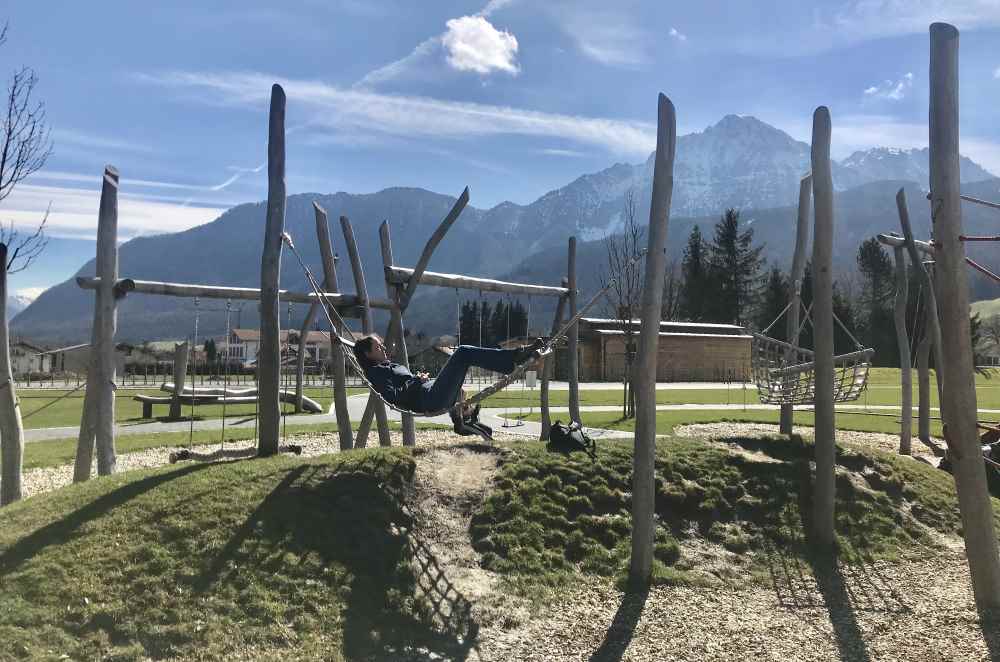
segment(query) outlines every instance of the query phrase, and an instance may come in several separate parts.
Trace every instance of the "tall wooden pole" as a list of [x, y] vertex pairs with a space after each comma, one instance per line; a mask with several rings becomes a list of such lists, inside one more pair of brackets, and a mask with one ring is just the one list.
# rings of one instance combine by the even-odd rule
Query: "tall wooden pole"
[[[188, 342], [175, 344], [173, 364], [173, 382], [174, 388], [169, 409], [169, 418], [174, 419], [179, 419], [182, 414], [182, 405], [180, 397], [184, 390], [187, 368], [189, 357], [189, 346]], [[194, 390], [192, 387], [192, 396]]]
[[935, 23], [930, 26], [930, 77], [929, 140], [930, 183], [935, 252], [935, 282], [938, 289], [943, 361], [935, 367], [944, 386], [941, 407], [957, 490], [967, 555], [976, 603], [980, 610], [1000, 609], [1000, 559], [991, 501], [987, 488], [985, 470], [976, 427], [977, 407], [973, 353], [971, 346], [967, 274], [962, 236], [961, 200], [960, 196], [958, 30], [949, 24]]
[[276, 84], [272, 86], [269, 122], [268, 162], [268, 198], [266, 224], [261, 264], [260, 346], [258, 356], [259, 383], [258, 388], [260, 418], [258, 452], [262, 456], [277, 454], [279, 447], [280, 417], [279, 390], [280, 386], [279, 287], [282, 236], [284, 229], [286, 198], [285, 173], [285, 95], [282, 87]]
[[[362, 311], [361, 317], [362, 333], [368, 334], [373, 332], [373, 327], [365, 278], [360, 256], [351, 223], [346, 216], [340, 216], [340, 222], [355, 284], [356, 292]], [[365, 412], [359, 425], [355, 442], [355, 448], [361, 448], [366, 446], [371, 422], [373, 415], [377, 422], [380, 446], [386, 447], [391, 445], [387, 414], [384, 403], [376, 394], [370, 393]]]
[[[331, 362], [334, 380], [334, 404], [341, 450], [350, 450], [353, 446], [352, 431], [347, 402], [346, 385], [346, 369], [343, 346], [331, 335]], [[316, 228], [326, 285], [326, 289], [339, 292], [339, 284], [336, 269], [336, 259], [333, 252], [327, 215], [324, 209], [314, 202]], [[334, 328], [331, 333], [346, 334], [346, 330]]]
[[[792, 298], [786, 319], [786, 341], [793, 345], [798, 345], [797, 335], [800, 322], [801, 298], [801, 287], [804, 276], [809, 235], [809, 223], [812, 182], [811, 175], [805, 175], [800, 182], [796, 229], [796, 239], [790, 276], [790, 282], [792, 290]], [[794, 405], [790, 404], [781, 404], [779, 432], [791, 435], [793, 428]], [[787, 360], [791, 362], [793, 357], [788, 355]]]
[[[409, 368], [408, 354], [405, 343], [405, 335], [400, 308], [398, 306], [391, 311], [390, 330], [395, 329], [391, 336], [387, 332], [386, 344], [391, 354], [400, 365]], [[383, 266], [386, 270], [393, 265], [393, 259], [389, 226], [387, 220], [381, 224], [379, 232]], [[403, 446], [415, 446], [415, 423], [412, 414], [402, 413]], [[400, 303], [403, 295], [401, 288], [392, 284], [387, 277], [386, 282], [386, 293], [389, 299]]]
[[[676, 118], [673, 103], [661, 93], [658, 100], [657, 143], [655, 155], [647, 251], [642, 298], [642, 323], [640, 328], [635, 381], [636, 405], [632, 497], [633, 528], [629, 577], [632, 584], [645, 584], [649, 580], [652, 567], [654, 535], [654, 471], [656, 428], [656, 382], [659, 333], [666, 259], [665, 250], [673, 183], [673, 170], [676, 145]], [[571, 293], [575, 288], [575, 283], [570, 282]]]
[[833, 205], [833, 188], [830, 159], [831, 123], [829, 109], [821, 106], [814, 111], [811, 150], [814, 210], [813, 275], [813, 320], [815, 356], [815, 444], [816, 474], [813, 495], [813, 535], [818, 548], [832, 549], [835, 535], [835, 429], [833, 356], [834, 350], [832, 299], [832, 250], [834, 226]]
[[113, 285], [117, 280], [117, 199], [119, 176], [115, 167], [106, 166], [103, 178], [99, 212], [97, 242], [96, 271], [101, 280], [95, 295], [95, 308], [87, 382], [74, 471], [74, 482], [80, 482], [89, 479], [96, 444], [98, 455], [98, 475], [107, 475], [114, 472], [116, 463], [114, 442], [115, 404], [115, 377], [114, 335], [116, 324], [116, 296]]
[[[569, 414], [572, 421], [581, 422], [578, 378], [579, 374], [578, 353], [579, 326], [577, 322], [570, 328], [567, 338], [567, 357]], [[576, 237], [570, 237], [568, 243], [567, 279], [569, 291], [568, 298], [570, 319], [576, 315], [577, 309], [576, 246]]]
[[[551, 431], [550, 405], [549, 401], [550, 383], [555, 361], [550, 354], [542, 359], [540, 369], [541, 376], [540, 391], [540, 402], [541, 424], [540, 441], [547, 441]], [[560, 297], [558, 301], [550, 335], [554, 335], [562, 325], [562, 317], [566, 302], [566, 297]]]
[[0, 243], [0, 379], [4, 380], [0, 388], [0, 466], [2, 473], [0, 480], [0, 506], [6, 505], [22, 498], [22, 477], [24, 442], [23, 427], [10, 358], [10, 341], [6, 302], [8, 295], [7, 280], [8, 254], [7, 245]]
[[912, 368], [908, 334], [906, 326], [906, 313], [908, 298], [908, 277], [903, 246], [893, 246], [895, 266], [896, 287], [894, 305], [894, 322], [900, 359], [901, 381], [901, 411], [900, 454], [911, 455], [912, 417]]

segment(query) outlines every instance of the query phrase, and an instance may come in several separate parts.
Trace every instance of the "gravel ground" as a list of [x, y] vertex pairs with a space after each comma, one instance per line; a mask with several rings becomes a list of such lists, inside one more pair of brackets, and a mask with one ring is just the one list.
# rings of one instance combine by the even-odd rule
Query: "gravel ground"
[[[26, 497], [72, 484], [73, 464], [27, 470], [23, 472], [23, 486]], [[118, 456], [118, 473], [169, 464], [169, 453], [179, 450], [178, 446], [164, 446], [131, 453], [125, 453]], [[301, 445], [303, 456], [315, 456], [339, 451], [339, 442], [336, 433], [300, 434], [288, 436], [288, 443]], [[464, 442], [469, 440], [444, 430], [417, 431], [416, 437], [417, 447], [454, 444], [458, 439]], [[210, 453], [219, 449], [218, 445], [193, 446], [192, 454]], [[496, 431], [494, 438], [499, 442], [513, 440], [519, 437]], [[402, 445], [402, 432], [391, 432], [392, 445]], [[247, 446], [247, 442], [231, 442], [226, 444], [226, 449], [243, 448]], [[369, 439], [369, 446], [377, 446], [377, 436], [372, 434]], [[93, 471], [96, 476], [96, 459]]]
[[[775, 424], [755, 423], [721, 423], [693, 424], [675, 427], [674, 432], [677, 436], [696, 437], [749, 437], [766, 434], [779, 434], [779, 426]], [[891, 434], [836, 430], [836, 442], [873, 448], [892, 453], [897, 453], [899, 446], [899, 435]], [[913, 455], [930, 459], [935, 457], [930, 449], [914, 438], [912, 442]], [[797, 426], [793, 428], [793, 433], [809, 439], [813, 438], [814, 428]]]

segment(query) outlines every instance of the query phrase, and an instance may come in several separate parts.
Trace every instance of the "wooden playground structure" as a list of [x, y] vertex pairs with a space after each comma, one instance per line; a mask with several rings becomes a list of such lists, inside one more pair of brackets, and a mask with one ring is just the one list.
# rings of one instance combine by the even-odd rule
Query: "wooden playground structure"
[[[118, 172], [110, 166], [104, 171], [98, 228], [96, 278], [78, 278], [79, 286], [96, 292], [91, 363], [77, 449], [75, 480], [88, 479], [95, 446], [100, 475], [114, 473], [114, 339], [118, 300], [131, 292], [177, 297], [256, 300], [261, 303], [261, 345], [259, 357], [259, 438], [255, 454], [266, 457], [279, 451], [280, 300], [311, 304], [304, 328], [310, 326], [323, 305], [329, 305], [338, 318], [360, 320], [361, 333], [373, 332], [372, 310], [387, 310], [390, 318], [385, 339], [395, 361], [408, 366], [403, 317], [419, 285], [557, 298], [554, 332], [567, 308], [570, 321], [577, 315], [576, 238], [568, 239], [567, 274], [561, 286], [516, 283], [426, 271], [432, 255], [469, 200], [467, 188], [428, 240], [413, 269], [395, 264], [388, 221], [379, 226], [385, 296], [370, 297], [351, 224], [346, 217], [339, 217], [355, 283], [355, 294], [341, 293], [335, 272], [326, 211], [314, 204], [326, 292], [281, 291], [279, 277], [285, 215], [285, 95], [280, 85], [273, 85], [270, 103], [268, 155], [268, 200], [259, 289], [136, 280], [118, 275], [117, 222]], [[966, 198], [959, 190], [958, 113], [958, 30], [947, 24], [933, 24], [930, 29], [930, 177], [933, 241], [921, 242], [914, 239], [902, 190], [897, 197], [902, 236], [885, 234], [879, 237], [895, 253], [897, 270], [905, 279], [904, 252], [924, 274], [927, 328], [917, 347], [920, 410], [919, 439], [933, 447], [929, 434], [928, 351], [934, 351], [942, 415], [961, 508], [963, 529], [977, 604], [1000, 606], [1000, 559], [978, 436], [966, 266], [970, 265], [1000, 282], [1000, 277], [965, 256], [965, 241], [998, 241], [1000, 237], [968, 237], [961, 230], [961, 201], [1000, 208], [1000, 204]], [[786, 322], [791, 343], [771, 344], [762, 363], [765, 399], [781, 404], [781, 429], [790, 432], [792, 404], [812, 403], [815, 414], [815, 467], [812, 525], [815, 544], [826, 549], [834, 547], [835, 489], [835, 401], [856, 398], [865, 385], [870, 348], [839, 357], [834, 355], [832, 247], [834, 212], [830, 151], [832, 124], [829, 110], [821, 105], [812, 116], [811, 172], [801, 183], [792, 279], [795, 290]], [[648, 579], [652, 560], [656, 409], [655, 386], [657, 349], [676, 138], [674, 105], [661, 93], [658, 102], [657, 136], [635, 384], [636, 400], [631, 577]], [[364, 447], [374, 418], [381, 446], [390, 443], [384, 404], [373, 392], [354, 438], [347, 414], [343, 346], [333, 346], [335, 370], [334, 403], [342, 449]], [[813, 350], [803, 353], [793, 342], [801, 328], [799, 295], [805, 261], [810, 197], [814, 213], [813, 276]], [[580, 421], [577, 375], [577, 332], [574, 323], [567, 336], [570, 418]], [[177, 374], [169, 404], [173, 408], [202, 396], [225, 400], [231, 395], [184, 388], [183, 375]], [[904, 367], [911, 362], [904, 315], [900, 329], [899, 301], [906, 302], [902, 283], [897, 291], [896, 321]], [[548, 383], [552, 359], [548, 359], [541, 375], [542, 438], [546, 438], [549, 422]], [[900, 448], [909, 451], [909, 372], [904, 370], [904, 430]], [[402, 414], [403, 445], [415, 445], [414, 416]], [[934, 259], [933, 275], [924, 266], [924, 255]], [[301, 403], [301, 368], [295, 398]]]

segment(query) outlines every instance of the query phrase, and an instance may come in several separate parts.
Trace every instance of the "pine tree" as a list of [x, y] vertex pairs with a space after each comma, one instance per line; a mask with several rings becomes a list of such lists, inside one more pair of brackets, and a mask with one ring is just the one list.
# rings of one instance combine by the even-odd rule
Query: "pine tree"
[[856, 260], [862, 279], [862, 301], [863, 309], [859, 325], [862, 341], [875, 349], [873, 365], [890, 366], [898, 365], [898, 351], [891, 308], [891, 301], [894, 290], [893, 265], [887, 252], [875, 237], [865, 241], [860, 245]]
[[728, 208], [715, 227], [715, 234], [710, 249], [710, 285], [705, 292], [710, 311], [710, 321], [743, 325], [747, 322], [758, 295], [759, 288], [758, 273], [763, 260], [760, 256], [764, 246], [753, 246], [753, 228], [748, 228], [741, 232], [739, 227], [740, 211]]
[[681, 279], [679, 311], [682, 318], [694, 322], [703, 320], [705, 311], [705, 289], [707, 284], [708, 268], [708, 248], [698, 226], [694, 226], [689, 236], [687, 245], [684, 251], [681, 269]]

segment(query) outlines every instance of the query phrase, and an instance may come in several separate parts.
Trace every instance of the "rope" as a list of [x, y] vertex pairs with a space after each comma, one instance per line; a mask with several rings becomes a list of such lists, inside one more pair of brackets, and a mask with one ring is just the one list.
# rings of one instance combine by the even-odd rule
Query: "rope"
[[[43, 410], [68, 396], [86, 386], [86, 382], [83, 383], [53, 400], [27, 413], [22, 416], [22, 421]], [[7, 382], [2, 386], [7, 387], [11, 383]], [[18, 400], [18, 405], [20, 402], [20, 397]]]
[[776, 317], [761, 333], [765, 336], [770, 330], [785, 314], [793, 304], [795, 300], [794, 296], [783, 309]]
[[[333, 328], [333, 317], [337, 318], [352, 339], [348, 340], [336, 334], [339, 341], [353, 349], [354, 343], [353, 334], [319, 285], [311, 271], [295, 247], [290, 235], [286, 232], [281, 237], [296, 257], [306, 276], [307, 280], [322, 304], [322, 308]], [[601, 289], [545, 343], [540, 351], [543, 356], [551, 352], [555, 341], [566, 335], [571, 327], [579, 321], [615, 284], [617, 279], [612, 279]], [[473, 405], [498, 392], [523, 375], [529, 365], [534, 362], [535, 357], [531, 357], [510, 373], [466, 400], [464, 405]], [[402, 408], [387, 400], [376, 390], [367, 377], [353, 352], [343, 352], [346, 358], [372, 393], [376, 394], [387, 406], [399, 412], [416, 416], [432, 416], [444, 413], [454, 407], [463, 404], [459, 403], [441, 412], [416, 412]], [[644, 250], [632, 257], [629, 265], [639, 261], [646, 254]]]

